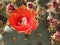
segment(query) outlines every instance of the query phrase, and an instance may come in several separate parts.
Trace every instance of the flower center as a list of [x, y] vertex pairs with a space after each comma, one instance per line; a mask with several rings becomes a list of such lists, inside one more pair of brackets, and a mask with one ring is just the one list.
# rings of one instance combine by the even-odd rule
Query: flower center
[[22, 23], [20, 23], [26, 25], [27, 23], [27, 18], [25, 17], [22, 18]]

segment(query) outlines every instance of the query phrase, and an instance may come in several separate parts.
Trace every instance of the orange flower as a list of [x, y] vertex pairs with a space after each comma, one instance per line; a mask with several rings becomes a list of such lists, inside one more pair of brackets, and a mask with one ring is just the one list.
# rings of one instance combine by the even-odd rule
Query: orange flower
[[[36, 12], [32, 10], [29, 10], [23, 5], [14, 11], [13, 12], [11, 16], [8, 18], [10, 19], [8, 19], [10, 24], [16, 31], [21, 32], [28, 34], [30, 34], [32, 30], [35, 30], [36, 29], [38, 25], [38, 21], [35, 19], [36, 15]], [[32, 11], [32, 12], [31, 13], [31, 11]]]

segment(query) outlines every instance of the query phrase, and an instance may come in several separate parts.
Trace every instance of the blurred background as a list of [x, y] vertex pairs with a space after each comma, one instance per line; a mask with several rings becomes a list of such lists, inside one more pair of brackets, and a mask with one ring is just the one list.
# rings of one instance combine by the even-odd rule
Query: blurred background
[[[0, 0], [0, 45], [60, 45], [60, 0]], [[7, 27], [6, 26], [8, 25], [8, 19], [10, 16], [13, 10], [18, 9], [21, 5], [25, 5], [28, 9], [34, 9], [36, 11], [38, 16], [37, 17], [38, 21], [39, 19], [39, 24], [36, 30], [31, 32], [31, 34], [30, 35], [26, 34], [22, 34], [24, 33], [20, 34], [14, 30], [10, 28], [12, 27], [8, 26], [10, 27]], [[27, 2], [31, 2], [34, 4], [31, 4], [31, 6], [27, 4], [29, 3]], [[13, 7], [12, 11], [10, 7], [11, 7], [10, 3], [11, 5], [12, 3], [12, 9]], [[5, 27], [6, 27], [6, 31], [5, 29], [4, 31]]]

